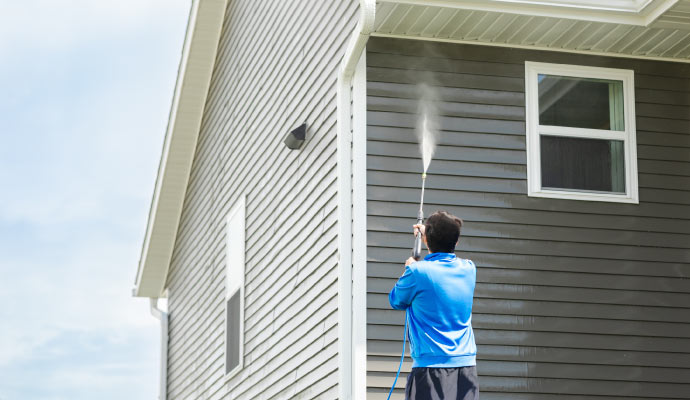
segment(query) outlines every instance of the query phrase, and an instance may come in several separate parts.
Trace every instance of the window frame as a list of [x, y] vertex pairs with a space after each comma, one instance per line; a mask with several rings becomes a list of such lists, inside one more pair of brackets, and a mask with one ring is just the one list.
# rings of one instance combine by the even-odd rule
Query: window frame
[[[224, 328], [224, 370], [226, 379], [232, 378], [244, 368], [244, 331], [245, 293], [245, 261], [246, 198], [244, 195], [238, 199], [237, 203], [230, 211], [226, 219], [226, 233], [225, 288], [224, 311], [225, 321]], [[227, 339], [228, 315], [228, 300], [239, 290], [240, 292], [239, 339], [239, 363], [232, 370], [228, 371], [227, 366], [228, 349], [229, 344]], [[237, 240], [238, 246], [231, 245], [231, 239]], [[230, 277], [236, 278], [240, 276], [240, 279], [231, 281]], [[236, 263], [230, 262], [237, 259]]]
[[[637, 165], [634, 86], [634, 70], [525, 61], [525, 96], [526, 142], [528, 186], [528, 196], [574, 200], [630, 203], [639, 204]], [[622, 140], [624, 149], [625, 183], [626, 192], [622, 194], [546, 189], [541, 186], [541, 159], [540, 138], [542, 134], [552, 136], [595, 139]], [[618, 80], [623, 82], [623, 106], [625, 131], [618, 131], [543, 125], [539, 125], [539, 103], [538, 78], [539, 74], [598, 79]]]

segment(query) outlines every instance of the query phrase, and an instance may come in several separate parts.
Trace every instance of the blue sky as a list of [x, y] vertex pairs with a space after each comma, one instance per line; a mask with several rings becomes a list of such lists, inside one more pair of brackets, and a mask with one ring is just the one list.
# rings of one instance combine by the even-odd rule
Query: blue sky
[[0, 400], [67, 399], [155, 399], [158, 393], [159, 324], [149, 313], [147, 300], [131, 298], [131, 294], [178, 67], [190, 0], [122, 0], [114, 1], [74, 0], [0, 0], [0, 167]]

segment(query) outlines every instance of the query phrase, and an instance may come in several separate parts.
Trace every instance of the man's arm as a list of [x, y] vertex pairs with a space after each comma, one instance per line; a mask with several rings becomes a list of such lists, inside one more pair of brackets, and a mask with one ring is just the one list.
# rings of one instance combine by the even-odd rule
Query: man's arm
[[[412, 271], [407, 261], [404, 274], [399, 278], [389, 295], [389, 302], [392, 308], [401, 310], [406, 309], [410, 306], [412, 300], [416, 294], [416, 280]], [[410, 258], [411, 259], [414, 263], [414, 259]]]
[[[407, 309], [410, 305], [416, 293], [416, 282], [410, 266], [413, 263], [417, 261], [413, 257], [409, 257], [405, 263], [405, 270], [402, 276], [398, 280], [396, 284], [389, 294], [389, 302], [393, 309]], [[415, 224], [413, 227], [413, 232], [415, 236], [421, 234], [425, 242], [425, 226], [422, 224]]]

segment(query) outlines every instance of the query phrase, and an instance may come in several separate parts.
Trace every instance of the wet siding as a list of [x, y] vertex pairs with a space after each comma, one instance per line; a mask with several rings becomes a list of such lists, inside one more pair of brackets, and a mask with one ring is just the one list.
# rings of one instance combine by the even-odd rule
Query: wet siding
[[[458, 254], [474, 260], [478, 267], [473, 322], [479, 349], [478, 360], [482, 399], [690, 399], [690, 145], [690, 65], [483, 46], [372, 38], [367, 46], [368, 133], [367, 149], [368, 209], [368, 349], [367, 380], [369, 399], [384, 399], [398, 366], [403, 314], [390, 309], [386, 295], [401, 272], [413, 241], [409, 231], [418, 207], [421, 162], [413, 130], [415, 123], [414, 83], [431, 70], [441, 86], [442, 137], [427, 182], [425, 213], [444, 208], [462, 217], [466, 222]], [[534, 61], [635, 69], [635, 85], [640, 205], [527, 198], [524, 108], [524, 61]], [[402, 398], [405, 378], [398, 381], [398, 398]], [[412, 361], [407, 359], [402, 371], [408, 372]]]
[[[168, 372], [168, 399], [333, 399], [337, 397], [337, 283], [336, 114], [336, 76], [345, 43], [356, 21], [357, 2], [327, 1], [294, 2], [233, 0], [228, 3], [220, 45], [190, 178], [168, 281], [170, 317]], [[224, 374], [224, 323], [226, 216], [241, 195], [246, 195], [246, 244], [244, 370], [229, 380]], [[289, 151], [281, 141], [286, 133], [306, 121], [308, 125], [308, 137], [301, 151]]]

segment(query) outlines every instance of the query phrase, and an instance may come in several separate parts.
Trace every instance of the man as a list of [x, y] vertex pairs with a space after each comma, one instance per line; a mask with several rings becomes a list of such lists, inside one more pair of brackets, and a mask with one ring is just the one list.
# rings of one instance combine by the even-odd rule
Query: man
[[476, 267], [472, 261], [458, 258], [454, 253], [462, 225], [461, 219], [444, 211], [438, 211], [430, 216], [424, 225], [414, 225], [414, 234], [421, 234], [430, 253], [419, 262], [410, 257], [405, 264], [405, 271], [389, 294], [389, 302], [394, 309], [407, 310], [411, 351], [413, 366], [406, 385], [406, 399], [413, 400], [474, 400], [479, 398], [478, 381], [476, 370], [476, 347], [471, 322], [472, 303], [476, 279]]

